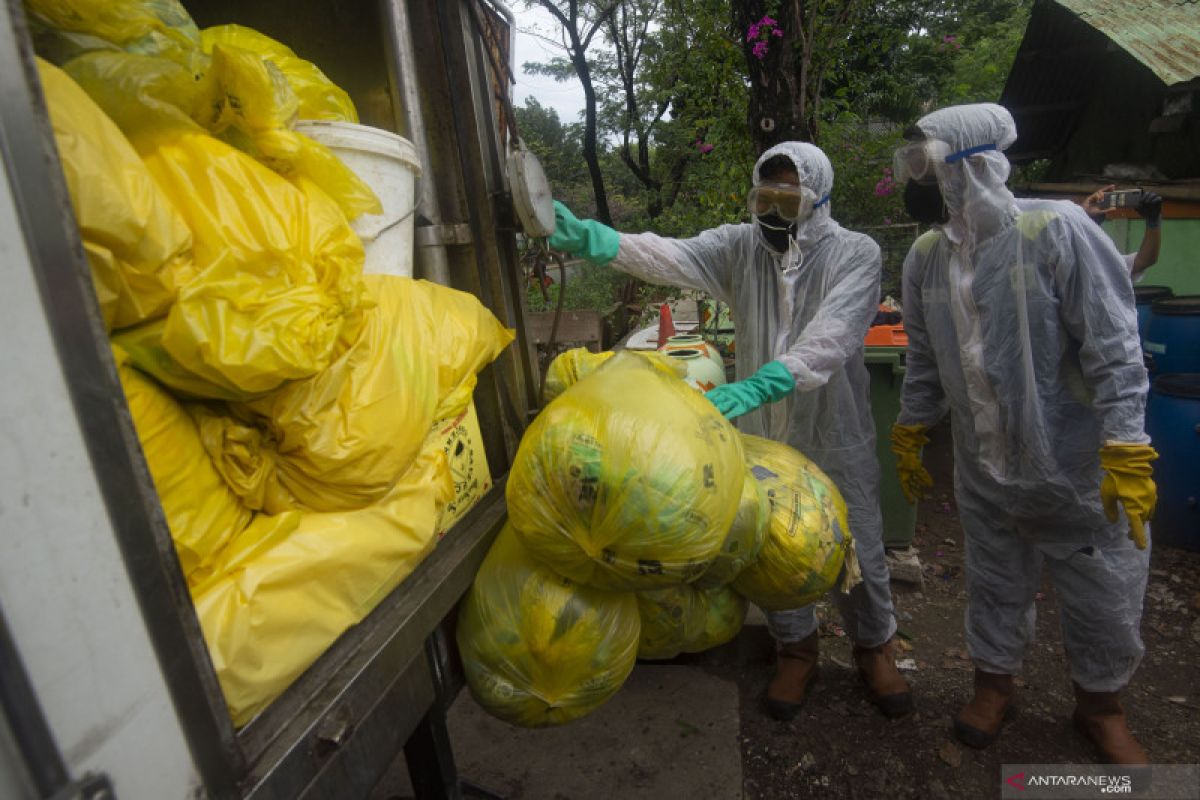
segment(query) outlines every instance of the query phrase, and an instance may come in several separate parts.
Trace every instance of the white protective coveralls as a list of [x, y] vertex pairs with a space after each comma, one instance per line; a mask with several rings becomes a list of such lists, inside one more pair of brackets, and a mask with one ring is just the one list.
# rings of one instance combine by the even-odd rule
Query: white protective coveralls
[[[831, 218], [829, 202], [823, 202], [799, 226], [786, 256], [770, 250], [755, 224], [724, 225], [680, 241], [651, 233], [621, 234], [618, 254], [610, 265], [647, 282], [701, 290], [731, 307], [737, 331], [737, 379], [746, 379], [770, 360], [782, 361], [796, 381], [794, 393], [734, 420], [741, 431], [786, 443], [810, 458], [837, 484], [845, 499], [864, 581], [848, 594], [834, 593], [850, 636], [858, 646], [875, 647], [891, 638], [896, 629], [883, 544], [879, 489], [880, 476], [869, 397], [869, 376], [864, 362], [863, 339], [877, 310], [881, 273], [880, 247], [868, 236], [843, 229]], [[820, 198], [828, 197], [833, 183], [833, 167], [821, 149], [808, 143], [784, 142], [764, 152], [754, 167], [753, 182], [759, 185], [761, 164], [779, 154], [791, 159], [802, 182]], [[818, 624], [812, 606], [767, 614], [771, 633], [781, 642], [799, 641], [812, 633]]]
[[995, 146], [936, 168], [950, 220], [918, 238], [906, 259], [903, 280], [904, 322], [909, 341], [899, 423], [932, 426], [949, 410], [954, 443], [956, 496], [965, 536], [967, 589], [966, 638], [974, 665], [987, 672], [1016, 675], [1034, 631], [1035, 599], [1043, 564], [1047, 565], [1061, 604], [1063, 636], [1074, 679], [1085, 691], [1110, 692], [1127, 685], [1143, 654], [1139, 625], [1150, 554], [1131, 543], [1124, 513], [1110, 524], [1101, 506], [1099, 449], [1107, 442], [1145, 443], [1144, 410], [1147, 389], [1128, 269], [1110, 239], [1073, 202], [1016, 200], [1005, 186], [1010, 166], [1001, 151], [1017, 138], [1011, 114], [999, 105], [983, 104], [940, 109], [916, 123], [926, 137], [947, 143], [951, 152]]

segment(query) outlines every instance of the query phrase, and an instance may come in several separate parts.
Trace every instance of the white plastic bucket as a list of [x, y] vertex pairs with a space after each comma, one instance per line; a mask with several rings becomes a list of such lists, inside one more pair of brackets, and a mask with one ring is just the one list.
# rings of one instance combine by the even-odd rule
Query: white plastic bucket
[[296, 125], [297, 131], [327, 146], [360, 178], [379, 196], [384, 212], [380, 215], [363, 214], [351, 222], [352, 227], [363, 243], [365, 251], [364, 272], [408, 276], [413, 274], [413, 240], [415, 201], [415, 180], [420, 174], [420, 164], [414, 145], [406, 139], [389, 131], [357, 124], [335, 121], [301, 120]]

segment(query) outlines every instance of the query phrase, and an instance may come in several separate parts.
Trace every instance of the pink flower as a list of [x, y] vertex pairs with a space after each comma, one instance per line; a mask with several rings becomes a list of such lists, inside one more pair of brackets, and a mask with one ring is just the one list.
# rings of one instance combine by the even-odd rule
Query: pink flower
[[778, 37], [782, 38], [784, 34], [780, 29], [777, 28], [772, 31], [771, 36]]
[[696, 149], [702, 154], [706, 154], [710, 152], [714, 149], [714, 145], [703, 142], [701, 139], [697, 139], [695, 143]]
[[760, 24], [752, 24], [748, 30], [746, 40], [747, 42], [752, 41], [758, 38], [760, 34]]
[[943, 42], [948, 44], [955, 43], [956, 37], [952, 35], [947, 35], [943, 37]]
[[760, 60], [763, 60], [768, 50], [768, 44], [764, 41], [758, 41], [752, 49], [753, 55]]
[[776, 20], [768, 16], [764, 16], [758, 23], [760, 26], [767, 27], [775, 26], [778, 24]]

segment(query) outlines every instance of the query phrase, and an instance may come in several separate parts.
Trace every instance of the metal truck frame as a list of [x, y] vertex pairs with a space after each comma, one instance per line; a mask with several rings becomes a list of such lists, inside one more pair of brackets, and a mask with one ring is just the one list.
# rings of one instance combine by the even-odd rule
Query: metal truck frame
[[347, 632], [269, 708], [239, 731], [231, 724], [115, 370], [58, 159], [20, 1], [0, 0], [0, 275], [0, 310], [9, 330], [0, 340], [4, 388], [0, 399], [0, 797], [78, 797], [347, 798], [367, 795], [403, 751], [418, 797], [461, 797], [444, 712], [463, 683], [448, 621], [506, 516], [503, 482], [536, 393], [511, 201], [504, 173], [513, 17], [498, 0], [260, 0], [184, 0], [199, 25], [239, 22], [286, 42], [317, 63], [355, 99], [365, 124], [393, 130], [416, 144], [424, 169], [417, 186], [416, 275], [473, 293], [519, 335], [517, 343], [481, 374], [475, 397], [494, 487], [421, 564], [365, 621]]

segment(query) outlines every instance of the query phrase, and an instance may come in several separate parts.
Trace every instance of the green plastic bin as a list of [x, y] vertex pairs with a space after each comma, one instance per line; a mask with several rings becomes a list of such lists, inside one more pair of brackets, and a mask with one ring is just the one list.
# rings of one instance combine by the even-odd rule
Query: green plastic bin
[[896, 472], [896, 459], [890, 448], [890, 430], [899, 415], [901, 391], [905, 370], [904, 362], [906, 348], [902, 346], [869, 346], [865, 346], [865, 361], [870, 377], [870, 401], [877, 435], [876, 444], [881, 470], [881, 503], [883, 518], [883, 539], [886, 548], [902, 548], [910, 546], [915, 536], [917, 513], [917, 506], [907, 502], [902, 492]]

